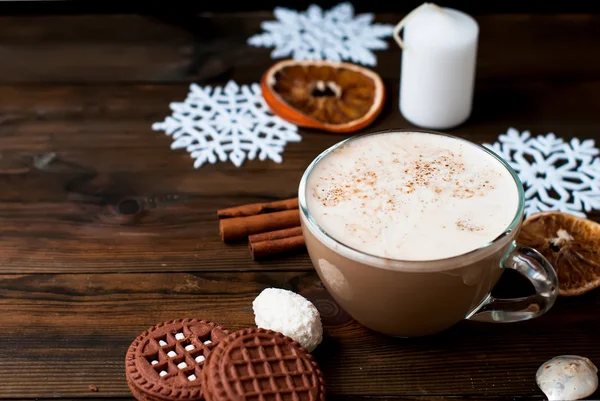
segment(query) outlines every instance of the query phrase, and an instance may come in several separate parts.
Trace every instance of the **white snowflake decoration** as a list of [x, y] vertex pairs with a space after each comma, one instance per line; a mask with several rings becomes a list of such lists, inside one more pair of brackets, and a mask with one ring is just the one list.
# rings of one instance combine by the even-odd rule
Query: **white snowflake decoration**
[[274, 9], [274, 14], [278, 21], [266, 21], [261, 24], [261, 28], [266, 32], [252, 36], [248, 40], [248, 44], [257, 47], [276, 47], [271, 53], [272, 58], [278, 58], [291, 57], [297, 60], [327, 60], [337, 62], [344, 60], [348, 60], [370, 66], [376, 65], [376, 57], [371, 50], [387, 49], [387, 42], [381, 39], [391, 36], [393, 32], [393, 25], [372, 23], [374, 15], [370, 13], [354, 15], [354, 9], [351, 3], [345, 2], [338, 5], [327, 11], [323, 11], [320, 7], [314, 4], [309, 6], [305, 12], [299, 12], [288, 8], [278, 7]]
[[195, 160], [194, 167], [198, 168], [207, 162], [212, 163], [229, 160], [237, 167], [241, 166], [246, 159], [253, 160], [258, 155], [259, 160], [270, 159], [279, 164], [282, 160], [281, 154], [287, 142], [298, 142], [302, 139], [297, 132], [298, 127], [272, 114], [262, 96], [260, 86], [256, 84], [240, 86], [233, 81], [229, 81], [224, 87], [201, 87], [195, 84], [190, 84], [190, 90], [184, 102], [174, 102], [169, 105], [173, 113], [162, 122], [152, 124], [153, 130], [163, 130], [173, 138], [172, 149], [185, 148]]
[[506, 133], [499, 136], [499, 141], [491, 145], [484, 145], [505, 159], [515, 170], [518, 174], [525, 187], [525, 216], [538, 212], [551, 210], [569, 213], [583, 217], [593, 209], [600, 209], [600, 160], [597, 156], [599, 152], [592, 139], [581, 141], [574, 137], [569, 143], [558, 137], [553, 133], [532, 137], [529, 131], [520, 132], [513, 128], [509, 128]]

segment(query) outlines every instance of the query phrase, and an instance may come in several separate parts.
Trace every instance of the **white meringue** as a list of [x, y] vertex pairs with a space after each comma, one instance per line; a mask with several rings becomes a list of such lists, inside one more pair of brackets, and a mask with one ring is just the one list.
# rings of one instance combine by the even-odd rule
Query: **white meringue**
[[536, 380], [538, 385], [547, 397], [549, 401], [558, 400], [563, 401], [584, 399], [595, 392], [599, 384], [597, 367], [587, 358], [575, 355], [562, 355], [550, 359], [540, 366], [536, 374]]
[[323, 330], [320, 315], [317, 309], [310, 301], [298, 294], [288, 290], [273, 288], [267, 288], [258, 295], [253, 302], [253, 307], [256, 325], [260, 328], [267, 329], [279, 332], [293, 339], [310, 352], [312, 352], [322, 341]]

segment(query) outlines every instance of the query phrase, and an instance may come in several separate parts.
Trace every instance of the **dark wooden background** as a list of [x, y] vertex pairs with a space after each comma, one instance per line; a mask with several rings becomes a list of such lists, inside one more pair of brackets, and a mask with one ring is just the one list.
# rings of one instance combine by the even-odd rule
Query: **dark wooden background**
[[[600, 290], [577, 298], [561, 298], [546, 316], [519, 324], [495, 325], [464, 322], [437, 336], [406, 341], [373, 334], [351, 320], [324, 292], [305, 253], [263, 262], [251, 262], [245, 243], [226, 246], [219, 241], [215, 209], [251, 202], [292, 197], [305, 166], [325, 148], [346, 137], [302, 129], [303, 141], [287, 145], [283, 163], [252, 161], [238, 169], [226, 162], [194, 169], [187, 152], [170, 150], [171, 138], [150, 128], [170, 113], [169, 102], [184, 100], [189, 83], [221, 84], [232, 78], [240, 83], [255, 83], [272, 61], [268, 49], [248, 47], [245, 42], [271, 14], [272, 1], [256, 3], [263, 11], [239, 12], [216, 2], [178, 8], [152, 2], [135, 11], [130, 4], [115, 8], [109, 4], [0, 4], [0, 39], [0, 399], [129, 399], [124, 376], [124, 355], [129, 344], [140, 332], [160, 321], [189, 316], [214, 320], [233, 330], [253, 325], [251, 302], [262, 289], [273, 286], [294, 290], [313, 300], [320, 309], [326, 329], [326, 341], [314, 352], [326, 375], [330, 399], [355, 401], [468, 399], [487, 400], [543, 399], [535, 383], [535, 371], [544, 361], [558, 354], [581, 354], [600, 364], [599, 322]], [[562, 137], [600, 138], [600, 17], [573, 0], [557, 13], [547, 1], [543, 9], [515, 2], [494, 2], [491, 6], [476, 5], [481, 31], [474, 112], [469, 122], [448, 132], [480, 142], [492, 141], [510, 126], [537, 134], [553, 132]], [[390, 50], [378, 53], [378, 67], [390, 93], [387, 107], [371, 129], [410, 127], [397, 110], [400, 51], [390, 42]], [[138, 221], [124, 225], [113, 210], [118, 202], [131, 196], [155, 200], [158, 207], [146, 210]], [[384, 10], [390, 3], [368, 1], [378, 10], [377, 21], [396, 23], [415, 2], [393, 4], [398, 10]], [[513, 278], [503, 283], [509, 289], [518, 284]], [[98, 387], [98, 393], [89, 392], [90, 383]], [[42, 162], [54, 153], [52, 163]]]
[[[224, 2], [210, 1], [202, 1], [192, 2], [184, 0], [148, 0], [143, 2], [131, 1], [124, 2], [91, 0], [52, 0], [42, 1], [33, 0], [29, 1], [0, 1], [0, 11], [13, 13], [34, 13], [45, 15], [56, 13], [80, 14], [85, 13], [118, 13], [129, 12], [144, 13], [177, 14], [184, 15], [188, 12], [219, 12], [232, 13], [252, 11], [269, 11], [278, 6], [300, 9], [305, 9], [311, 4], [317, 4], [323, 8], [329, 8], [341, 2], [334, 0], [324, 0], [317, 2], [310, 0], [256, 0], [243, 2], [237, 1]], [[433, 2], [441, 6], [456, 8], [472, 14], [507, 13], [533, 13], [538, 14], [561, 13], [597, 13], [600, 9], [600, 4], [594, 1], [580, 0], [573, 0], [566, 2], [507, 0], [488, 0], [484, 1], [462, 0], [439, 0]], [[372, 12], [405, 13], [422, 4], [423, 0], [405, 0], [401, 1], [377, 0], [350, 0], [358, 12]]]

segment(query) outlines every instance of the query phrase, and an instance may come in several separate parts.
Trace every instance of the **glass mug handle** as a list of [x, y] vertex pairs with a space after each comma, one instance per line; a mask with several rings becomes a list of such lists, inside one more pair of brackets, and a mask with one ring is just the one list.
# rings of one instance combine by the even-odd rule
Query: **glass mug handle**
[[489, 296], [467, 316], [467, 319], [485, 322], [498, 322], [503, 323], [516, 322], [535, 318], [547, 312], [553, 305], [558, 295], [558, 279], [555, 271], [551, 264], [538, 252], [532, 248], [517, 244], [506, 254], [501, 263], [502, 267], [515, 270], [529, 280], [535, 288], [535, 295], [521, 298], [499, 299]]

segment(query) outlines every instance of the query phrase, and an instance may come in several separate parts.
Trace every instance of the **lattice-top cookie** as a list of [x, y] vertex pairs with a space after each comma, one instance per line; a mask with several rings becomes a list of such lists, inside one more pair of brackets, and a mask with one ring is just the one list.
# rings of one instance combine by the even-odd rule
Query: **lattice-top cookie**
[[212, 322], [194, 319], [181, 319], [161, 323], [149, 329], [137, 337], [129, 348], [126, 357], [126, 373], [128, 384], [134, 396], [139, 400], [152, 401], [199, 400], [203, 399], [202, 372], [205, 362], [212, 350], [229, 332]]
[[208, 356], [202, 378], [205, 390], [206, 401], [325, 401], [324, 381], [318, 365], [311, 355], [294, 340], [275, 331], [260, 329], [245, 329], [231, 334], [218, 345]]

